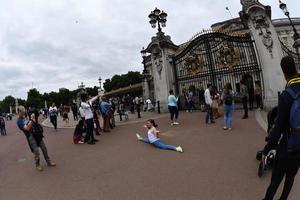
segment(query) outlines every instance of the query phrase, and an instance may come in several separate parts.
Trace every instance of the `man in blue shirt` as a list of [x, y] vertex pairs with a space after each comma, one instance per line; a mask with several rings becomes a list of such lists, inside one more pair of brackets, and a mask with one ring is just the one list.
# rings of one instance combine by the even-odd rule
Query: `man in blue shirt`
[[43, 140], [43, 139], [38, 143], [34, 137], [32, 133], [32, 127], [35, 121], [36, 121], [34, 112], [29, 117], [29, 121], [25, 116], [26, 110], [24, 106], [19, 106], [18, 109], [18, 113], [19, 117], [17, 121], [18, 128], [23, 131], [27, 139], [29, 146], [31, 150], [34, 155], [35, 160], [36, 168], [39, 171], [43, 171], [43, 167], [40, 164], [40, 158], [39, 147], [40, 147], [43, 153], [43, 154], [48, 166], [52, 166], [52, 167], [56, 166], [56, 164], [50, 160], [49, 156], [48, 155], [46, 146]]
[[109, 121], [111, 116], [110, 116], [112, 113], [111, 108], [111, 104], [107, 102], [107, 98], [104, 96], [102, 97], [101, 98], [102, 101], [101, 101], [99, 106], [101, 114], [102, 114], [103, 120], [103, 131], [106, 132], [110, 132], [109, 127]]

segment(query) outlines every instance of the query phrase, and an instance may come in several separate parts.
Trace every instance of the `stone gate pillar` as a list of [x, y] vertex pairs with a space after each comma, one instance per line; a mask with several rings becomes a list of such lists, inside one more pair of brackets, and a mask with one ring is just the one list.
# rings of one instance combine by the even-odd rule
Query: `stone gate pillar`
[[271, 18], [271, 7], [262, 5], [258, 0], [241, 0], [241, 2], [243, 9], [239, 14], [244, 24], [248, 27], [253, 38], [255, 42], [259, 61], [261, 65], [263, 78], [263, 91], [264, 105], [267, 109], [276, 105], [278, 101], [278, 91], [282, 91], [285, 86], [285, 82], [283, 74], [280, 66], [280, 62], [283, 56], [281, 45], [276, 31], [272, 23]]
[[153, 37], [151, 42], [146, 49], [146, 53], [147, 52], [151, 54], [151, 67], [150, 71], [153, 78], [154, 83], [155, 101], [160, 101], [160, 107], [162, 112], [168, 112], [167, 99], [169, 94], [169, 90], [173, 89], [175, 92], [175, 79], [174, 75], [173, 66], [171, 62], [172, 61], [171, 57], [175, 52], [178, 47], [171, 40], [170, 36], [165, 36], [163, 32], [157, 32], [157, 36]]

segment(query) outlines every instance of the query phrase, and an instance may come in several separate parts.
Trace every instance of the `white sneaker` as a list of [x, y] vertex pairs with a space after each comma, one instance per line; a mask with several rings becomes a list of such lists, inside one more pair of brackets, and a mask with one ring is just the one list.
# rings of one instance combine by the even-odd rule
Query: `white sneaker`
[[78, 141], [78, 144], [84, 144], [84, 142], [82, 141]]
[[179, 123], [177, 122], [172, 123], [175, 125], [179, 125]]
[[142, 140], [142, 137], [137, 133], [136, 132], [136, 136], [138, 140]]
[[177, 146], [179, 147], [176, 147], [176, 151], [182, 153], [183, 153], [183, 150], [181, 146]]

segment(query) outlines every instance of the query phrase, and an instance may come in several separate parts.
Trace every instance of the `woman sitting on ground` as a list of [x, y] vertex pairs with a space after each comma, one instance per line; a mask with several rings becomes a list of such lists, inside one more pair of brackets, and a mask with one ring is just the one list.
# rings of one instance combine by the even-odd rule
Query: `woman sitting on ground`
[[147, 131], [148, 137], [149, 138], [144, 138], [142, 137], [138, 134], [136, 134], [137, 139], [143, 142], [148, 144], [152, 144], [154, 146], [158, 148], [167, 150], [171, 150], [183, 153], [183, 150], [181, 146], [176, 147], [171, 145], [167, 145], [161, 142], [159, 136], [159, 131], [156, 129], [157, 125], [156, 125], [154, 120], [153, 119], [149, 119], [144, 127], [147, 128], [148, 132]]
[[84, 121], [83, 120], [79, 120], [78, 124], [77, 124], [74, 132], [73, 139], [74, 144], [83, 144], [84, 142], [84, 138], [83, 133], [86, 132], [84, 124]]

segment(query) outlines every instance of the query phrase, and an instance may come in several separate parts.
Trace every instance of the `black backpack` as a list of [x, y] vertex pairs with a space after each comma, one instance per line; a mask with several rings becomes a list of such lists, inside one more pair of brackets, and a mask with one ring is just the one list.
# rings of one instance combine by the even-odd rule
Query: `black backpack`
[[35, 122], [33, 122], [32, 127], [31, 133], [35, 139], [38, 145], [39, 145], [42, 140], [44, 136], [43, 135], [43, 128], [39, 123]]
[[228, 105], [232, 105], [233, 101], [233, 96], [232, 92], [227, 93], [229, 94], [225, 94], [224, 103], [224, 104]]

